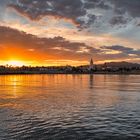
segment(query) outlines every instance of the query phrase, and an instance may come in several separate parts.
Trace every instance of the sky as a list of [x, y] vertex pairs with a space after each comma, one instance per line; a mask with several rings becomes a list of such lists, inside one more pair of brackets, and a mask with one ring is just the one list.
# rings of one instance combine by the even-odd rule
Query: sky
[[90, 58], [93, 58], [95, 64], [114, 61], [115, 62], [120, 61], [124, 61], [140, 63], [140, 0], [0, 0], [0, 48], [1, 52], [0, 59], [0, 64], [3, 65], [9, 64], [10, 65], [31, 65], [35, 66], [72, 65], [76, 66], [79, 65], [85, 65], [89, 63]]

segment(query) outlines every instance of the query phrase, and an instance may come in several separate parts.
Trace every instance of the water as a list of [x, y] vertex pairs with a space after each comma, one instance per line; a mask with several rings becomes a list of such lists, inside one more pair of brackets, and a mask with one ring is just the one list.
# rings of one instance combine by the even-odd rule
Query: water
[[0, 76], [0, 140], [92, 140], [105, 139], [110, 140], [114, 139], [119, 140], [136, 139], [140, 139], [140, 76], [136, 75], [131, 76], [127, 75], [9, 75], [5, 76]]

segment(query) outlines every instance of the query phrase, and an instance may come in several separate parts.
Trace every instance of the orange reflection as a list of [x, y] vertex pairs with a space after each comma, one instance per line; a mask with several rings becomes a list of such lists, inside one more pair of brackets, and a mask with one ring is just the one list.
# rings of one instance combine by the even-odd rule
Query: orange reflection
[[[41, 110], [40, 105], [38, 105], [43, 103], [44, 109], [46, 109], [49, 103], [53, 104], [54, 106], [56, 105], [60, 107], [58, 108], [64, 109], [67, 105], [71, 111], [72, 111], [76, 110], [74, 106], [86, 106], [87, 104], [91, 105], [94, 104], [100, 108], [104, 108], [112, 105], [117, 103], [119, 99], [118, 95], [111, 92], [109, 94], [107, 87], [112, 85], [106, 81], [111, 80], [110, 77], [98, 76], [90, 75], [12, 75], [10, 76], [4, 76], [0, 77], [0, 85], [4, 87], [3, 88], [0, 92], [2, 93], [3, 92], [5, 98], [11, 98], [16, 99], [17, 105], [14, 104], [13, 108], [14, 107], [18, 107], [28, 110], [35, 110], [33, 109]], [[114, 84], [112, 87], [114, 86], [114, 89], [116, 86]], [[22, 102], [22, 100], [24, 101], [25, 100], [27, 102]], [[20, 104], [18, 104], [18, 101], [20, 101]], [[104, 84], [106, 83], [107, 85]]]

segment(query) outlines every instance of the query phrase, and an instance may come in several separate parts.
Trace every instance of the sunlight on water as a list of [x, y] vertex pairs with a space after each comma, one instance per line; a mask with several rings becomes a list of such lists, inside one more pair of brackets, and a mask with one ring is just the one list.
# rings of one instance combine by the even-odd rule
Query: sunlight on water
[[140, 76], [118, 75], [9, 75], [5, 76], [0, 76], [0, 140], [30, 139], [34, 140], [37, 139], [41, 140], [52, 139], [96, 139], [108, 139], [106, 138], [126, 139], [131, 138], [140, 139]]

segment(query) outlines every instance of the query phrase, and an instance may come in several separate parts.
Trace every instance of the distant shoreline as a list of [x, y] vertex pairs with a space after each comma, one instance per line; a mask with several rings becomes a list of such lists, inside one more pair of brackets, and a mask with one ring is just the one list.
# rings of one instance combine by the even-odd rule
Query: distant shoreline
[[72, 75], [79, 74], [92, 74], [96, 75], [100, 74], [107, 75], [140, 75], [140, 64], [135, 63], [121, 62], [113, 62], [96, 65], [94, 65], [92, 61], [91, 61], [90, 65], [76, 66], [72, 66], [68, 65], [64, 66], [47, 66], [49, 67], [41, 66], [34, 66], [36, 67], [30, 66], [15, 67], [9, 66], [0, 66], [0, 75], [21, 75], [38, 74], [74, 74]]
[[140, 72], [123, 72], [125, 73], [121, 72], [100, 72], [86, 73], [43, 73], [36, 72], [32, 73], [0, 73], [0, 77], [2, 75], [53, 75], [54, 74], [61, 75], [65, 74], [63, 75], [81, 75], [79, 74], [84, 75], [140, 75]]

